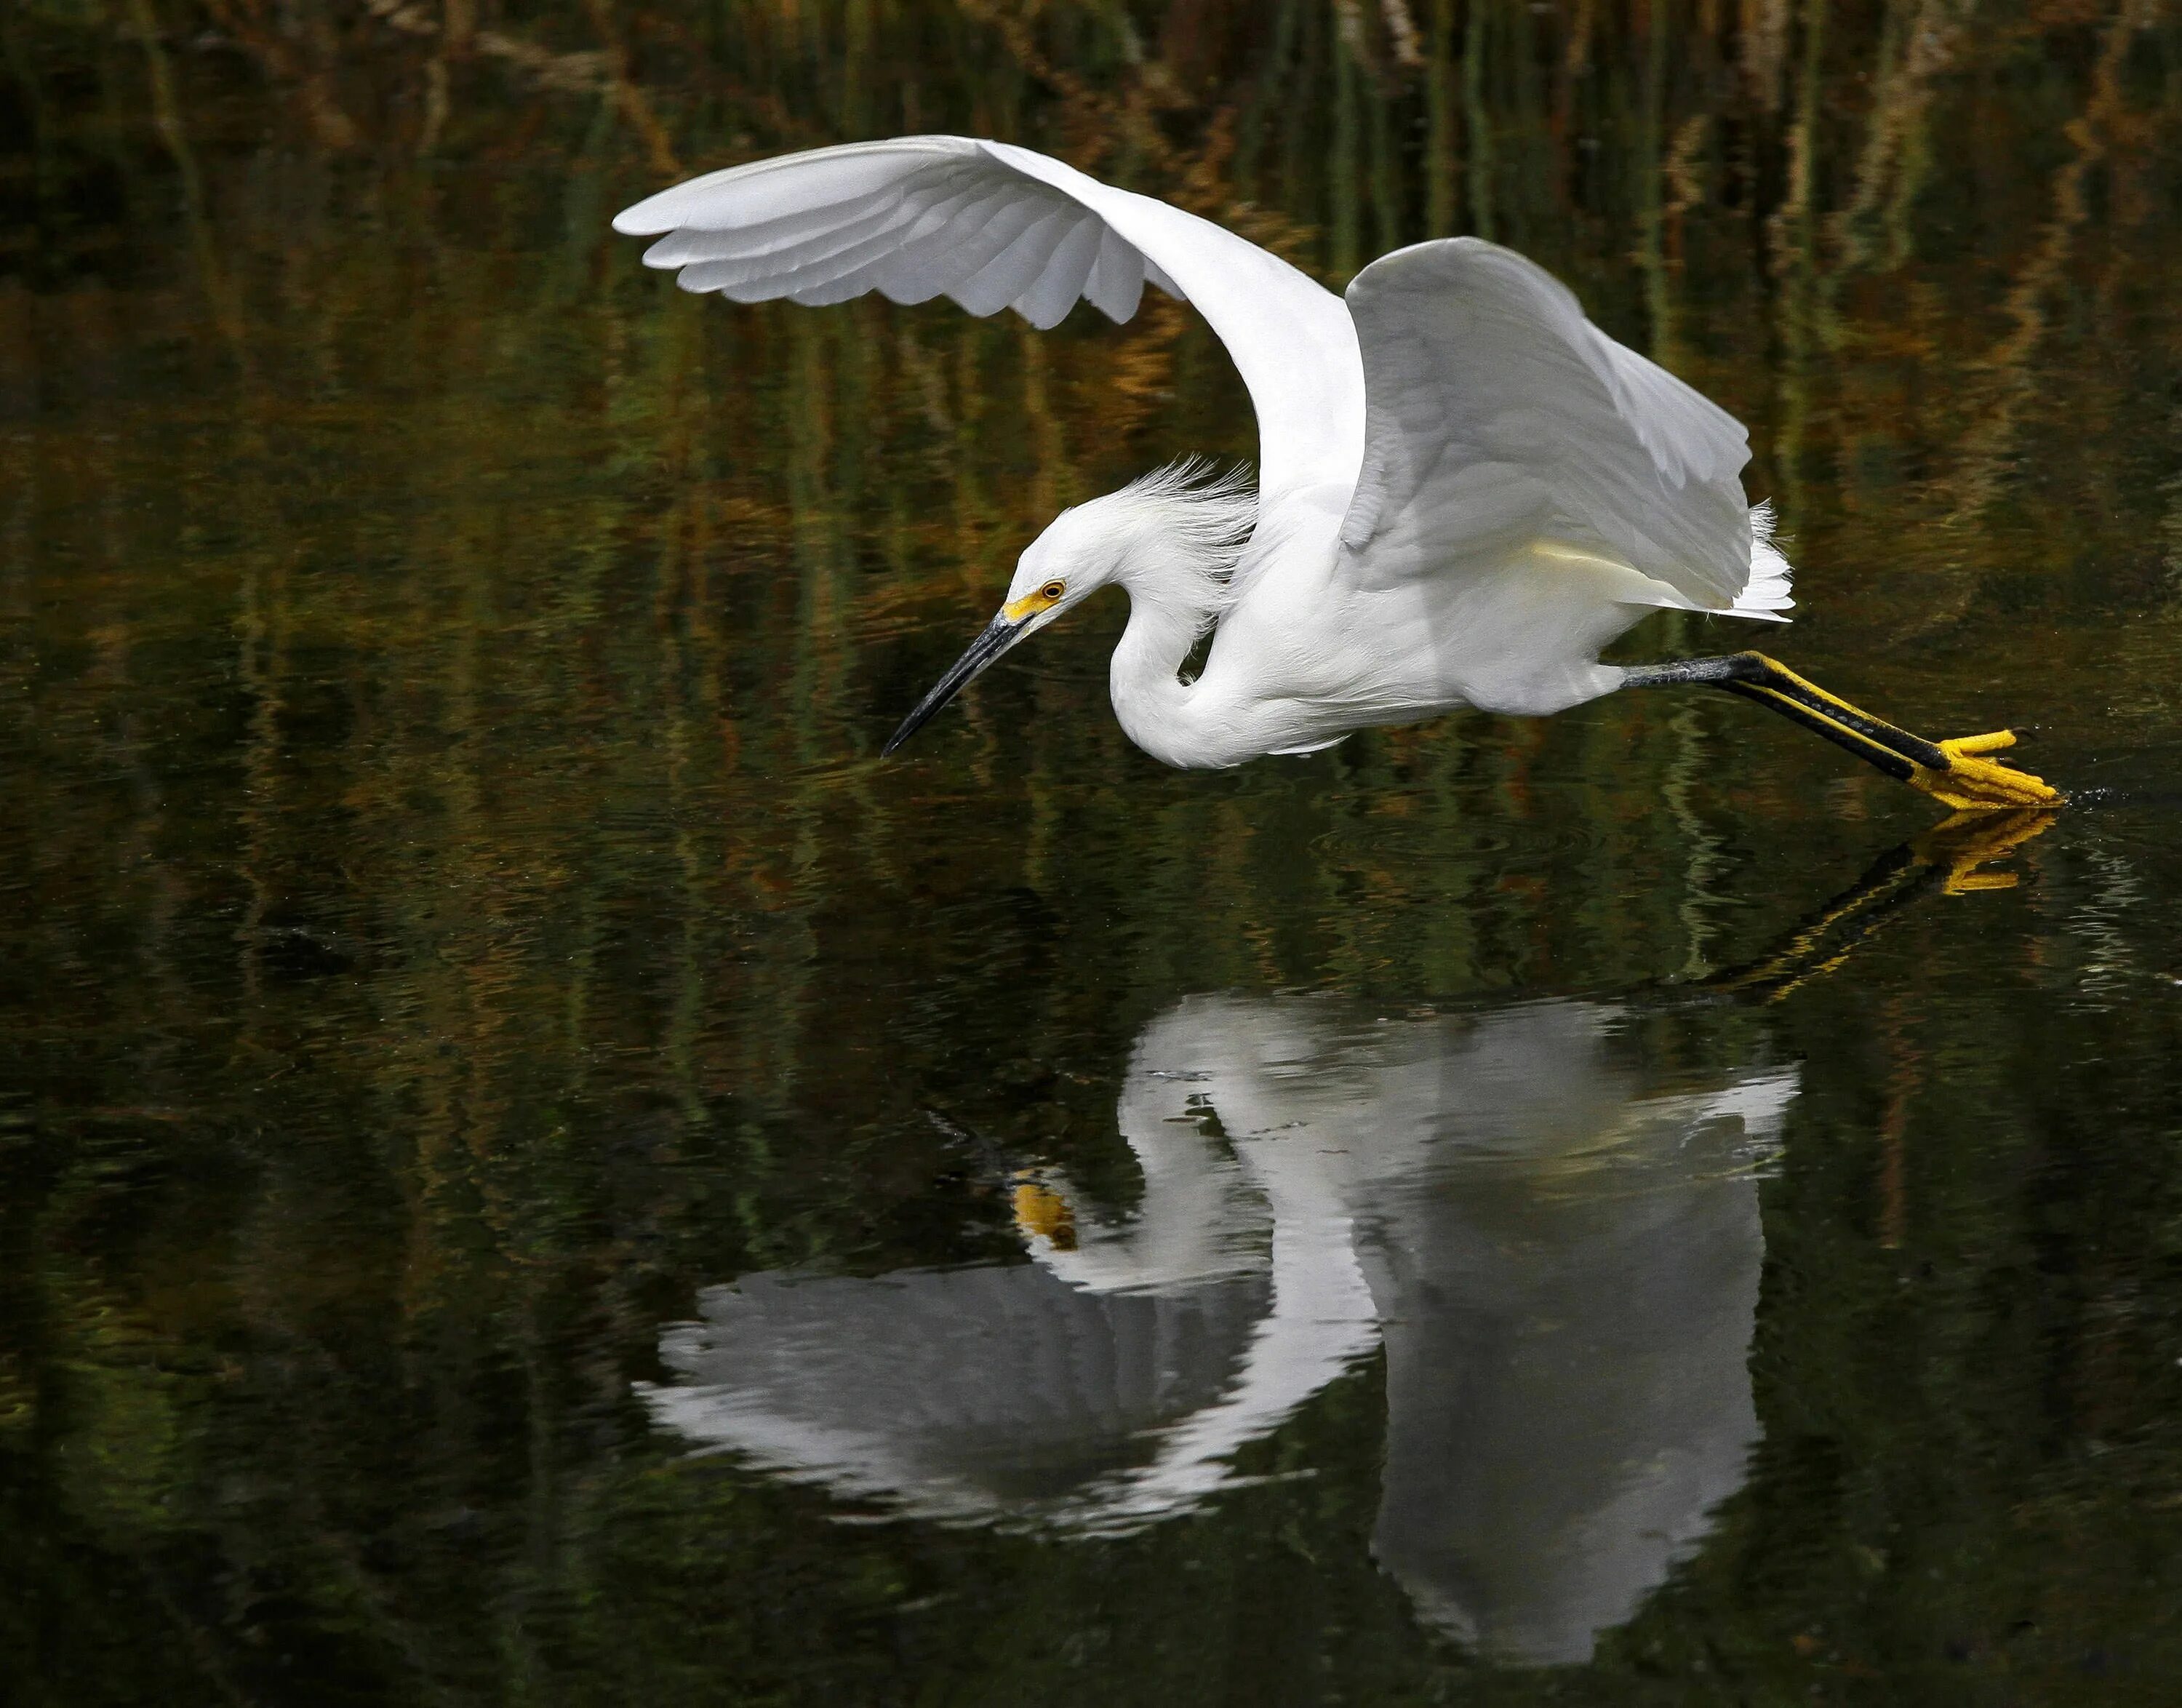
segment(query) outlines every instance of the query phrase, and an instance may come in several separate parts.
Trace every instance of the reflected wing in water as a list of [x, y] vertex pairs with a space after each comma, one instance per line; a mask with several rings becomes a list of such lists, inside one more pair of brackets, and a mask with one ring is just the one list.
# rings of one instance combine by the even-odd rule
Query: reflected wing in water
[[1599, 1632], [1625, 1621], [1709, 1524], [1711, 1510], [1738, 1488], [1759, 1431], [1746, 1369], [1764, 1253], [1757, 1184], [1749, 1167], [1775, 1133], [1797, 1082], [1785, 1073], [1744, 1081], [1722, 1094], [1632, 1102], [1618, 1145], [1540, 1156], [1531, 1167], [1475, 1167], [1393, 1195], [1371, 1253], [1373, 1292], [1387, 1300], [1387, 1443], [1375, 1552], [1429, 1622], [1500, 1658], [1534, 1662], [1582, 1661]]
[[704, 1295], [704, 1321], [668, 1331], [662, 1355], [682, 1380], [649, 1395], [662, 1422], [779, 1472], [920, 1516], [1117, 1533], [1189, 1510], [1235, 1481], [1234, 1455], [1383, 1345], [1388, 1411], [1376, 1555], [1428, 1622], [1503, 1660], [1580, 1661], [1601, 1630], [1626, 1620], [1737, 1486], [1758, 1429], [1746, 1369], [1764, 1247], [1753, 1166], [1768, 1156], [1797, 1084], [1792, 1069], [1716, 1074], [1706, 1088], [1661, 1087], [1621, 1040], [1625, 1018], [1610, 1006], [1559, 1002], [1388, 1022], [1311, 999], [1185, 1001], [1145, 1029], [1119, 1099], [1118, 1122], [1144, 1182], [1134, 1212], [1103, 1219], [1075, 1205], [1072, 1240], [1023, 1228], [1033, 1264], [853, 1279], [758, 1275]]
[[1171, 1296], [1092, 1295], [1027, 1265], [899, 1273], [874, 1279], [758, 1273], [702, 1295], [703, 1321], [672, 1328], [662, 1339], [662, 1359], [681, 1379], [647, 1392], [656, 1417], [692, 1439], [739, 1451], [756, 1465], [855, 1497], [882, 1500], [916, 1516], [961, 1519], [996, 1517], [1066, 1494], [1127, 1464], [1135, 1437], [1206, 1407], [1232, 1377], [1265, 1303], [1263, 1279], [1245, 1276]]
[[1387, 1356], [1387, 1437], [1375, 1553], [1429, 1622], [1502, 1659], [1543, 1663], [1586, 1659], [1598, 1632], [1626, 1620], [1739, 1483], [1758, 1430], [1746, 1368], [1764, 1248], [1753, 1167], [1769, 1156], [1797, 1082], [1792, 1069], [1739, 1074], [1717, 1090], [1658, 1090], [1616, 1037], [1625, 1018], [1611, 1006], [1558, 1002], [1397, 1022], [1354, 1016], [1327, 1002], [1208, 997], [1187, 1000], [1146, 1029], [1122, 1101], [1124, 1131], [1141, 1154], [1188, 1108], [1216, 1115], [1239, 1166], [1277, 1209], [1277, 1236], [1329, 1246], [1290, 1286], [1345, 1317], [1358, 1262]]

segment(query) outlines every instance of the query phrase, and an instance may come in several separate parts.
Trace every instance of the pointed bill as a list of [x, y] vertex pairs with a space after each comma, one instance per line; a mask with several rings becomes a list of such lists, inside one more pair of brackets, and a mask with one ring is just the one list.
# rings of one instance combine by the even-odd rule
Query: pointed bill
[[954, 697], [1008, 650], [1029, 628], [1029, 618], [1011, 617], [1012, 606], [998, 613], [951, 668], [922, 699], [889, 739], [883, 750], [883, 757], [889, 757]]

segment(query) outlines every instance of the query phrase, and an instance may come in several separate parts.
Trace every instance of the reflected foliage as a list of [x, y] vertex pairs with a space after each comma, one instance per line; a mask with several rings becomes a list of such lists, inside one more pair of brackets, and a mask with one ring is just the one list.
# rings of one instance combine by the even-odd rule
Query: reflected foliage
[[[0, 1663], [25, 1702], [1803, 1701], [2157, 1702], [2182, 1675], [2182, 873], [2174, 837], [2182, 590], [2182, 16], [2155, 0], [790, 0], [688, 6], [450, 0], [16, 0], [0, 26]], [[1212, 777], [1166, 774], [1127, 747], [1105, 707], [1105, 611], [1048, 636], [885, 768], [878, 743], [983, 618], [1016, 553], [1052, 512], [1184, 450], [1248, 457], [1249, 415], [1216, 344], [1171, 302], [1115, 330], [1084, 313], [1045, 337], [938, 306], [735, 309], [678, 298], [604, 222], [673, 174], [902, 129], [1005, 136], [1228, 220], [1334, 283], [1386, 247], [1458, 230], [1515, 243], [1568, 279], [1602, 323], [1747, 418], [1803, 576], [1790, 661], [1924, 728], [2045, 721], [2035, 768], [2106, 799], [2016, 855], [2017, 889], [1922, 898], [1836, 970], [1735, 1015], [1715, 1054], [1652, 1040], [1653, 1071], [1700, 1080], [1758, 1054], [1803, 1066], [1763, 1208], [1766, 1252], [1750, 1375], [1763, 1442], [1707, 1540], [1580, 1669], [1498, 1671], [1424, 1625], [1371, 1556], [1387, 1375], [1368, 1362], [1317, 1395], [1238, 1467], [1315, 1474], [1232, 1490], [1208, 1515], [1104, 1543], [838, 1523], [822, 1491], [778, 1487], [656, 1431], [636, 1389], [705, 1286], [769, 1268], [856, 1274], [1018, 1254], [1007, 1197], [961, 1131], [1052, 1166], [1117, 1213], [1139, 1190], [1112, 1108], [1138, 1029], [1189, 992], [1329, 990], [1389, 1013], [1522, 991], [1618, 991], [1744, 963], [1924, 818], [1917, 801], [1734, 704], [1629, 696], [1541, 724], [1465, 717]], [[1632, 657], [1715, 648], [1697, 620], [1662, 618], [1631, 637]]]

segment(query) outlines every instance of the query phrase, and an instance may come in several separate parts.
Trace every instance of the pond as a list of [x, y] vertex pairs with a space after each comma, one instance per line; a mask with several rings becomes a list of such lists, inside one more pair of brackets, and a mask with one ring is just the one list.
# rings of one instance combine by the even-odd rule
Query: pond
[[[802, 0], [704, 5], [30, 0], [0, 26], [0, 1664], [23, 1703], [2157, 1703], [2182, 1689], [2182, 14], [2118, 0], [1655, 3]], [[1943, 826], [1935, 804], [1725, 695], [1622, 694], [1542, 722], [1465, 713], [1220, 774], [1168, 772], [1129, 746], [1105, 703], [1116, 598], [1015, 652], [891, 761], [885, 736], [989, 615], [1022, 549], [1055, 513], [1183, 452], [1250, 458], [1248, 400], [1193, 312], [1155, 293], [1125, 328], [1081, 309], [1051, 334], [935, 305], [740, 306], [678, 294], [606, 221], [676, 177], [778, 151], [923, 130], [1006, 136], [1227, 221], [1337, 286], [1387, 247], [1459, 230], [1515, 245], [1570, 282], [1594, 318], [1752, 424], [1751, 495], [1777, 502], [1801, 603], [1768, 647], [1824, 684], [1933, 735], [2035, 726], [2025, 762], [2077, 796], [2057, 815]], [[1662, 613], [1614, 655], [1659, 660], [1750, 644], [1727, 623]]]

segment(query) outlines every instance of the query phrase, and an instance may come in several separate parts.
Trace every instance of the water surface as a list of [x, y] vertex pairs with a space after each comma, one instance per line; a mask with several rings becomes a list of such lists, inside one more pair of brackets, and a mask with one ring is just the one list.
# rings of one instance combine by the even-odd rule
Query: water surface
[[[1343, 6], [842, 5], [412, 9], [26, 6], [0, 19], [0, 1663], [30, 1702], [2166, 1702], [2182, 1673], [2182, 23], [2157, 6]], [[1571, 281], [1597, 318], [1753, 423], [1752, 492], [1779, 502], [1803, 603], [1774, 647], [1806, 674], [1932, 735], [2036, 724], [2030, 763], [2088, 800], [2048, 824], [1935, 838], [1930, 803], [1727, 696], [1622, 696], [1544, 723], [1464, 716], [1218, 775], [1169, 774], [1128, 747], [1104, 704], [1117, 609], [1095, 607], [1011, 658], [888, 764], [878, 744], [982, 622], [1044, 519], [1180, 452], [1249, 456], [1250, 419], [1216, 345], [1175, 304], [1041, 335], [938, 306], [743, 308], [678, 297], [604, 221], [678, 171], [915, 127], [1003, 134], [1228, 219], [1337, 283], [1382, 247], [1451, 230], [1515, 243]], [[1724, 649], [1742, 634], [1665, 615], [1629, 638], [1631, 659]]]

